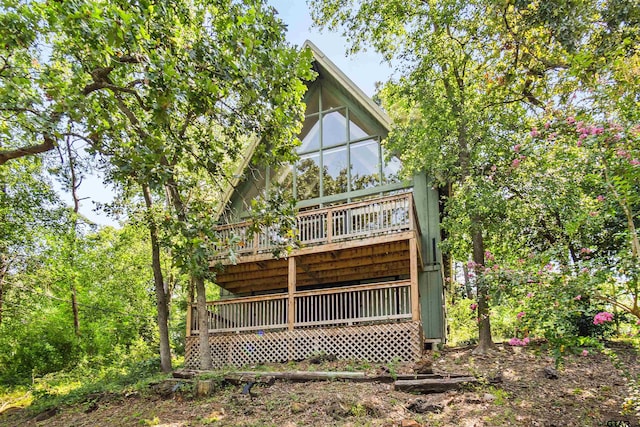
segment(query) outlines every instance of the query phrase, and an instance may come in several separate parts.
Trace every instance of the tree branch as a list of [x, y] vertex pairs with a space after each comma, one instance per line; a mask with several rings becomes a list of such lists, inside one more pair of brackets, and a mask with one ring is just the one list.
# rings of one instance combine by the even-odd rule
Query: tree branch
[[50, 135], [45, 134], [43, 143], [37, 145], [25, 146], [18, 148], [10, 150], [6, 150], [0, 151], [0, 165], [4, 164], [10, 160], [19, 158], [30, 155], [43, 153], [49, 151], [53, 150], [56, 146], [55, 140], [49, 136]]

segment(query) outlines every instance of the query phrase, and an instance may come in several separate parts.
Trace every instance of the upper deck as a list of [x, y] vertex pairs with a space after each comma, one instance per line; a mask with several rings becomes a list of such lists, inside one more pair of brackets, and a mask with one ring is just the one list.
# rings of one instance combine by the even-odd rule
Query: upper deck
[[[399, 194], [301, 212], [296, 217], [296, 246], [286, 257], [295, 257], [299, 267], [296, 279], [297, 286], [303, 288], [341, 283], [347, 283], [392, 277], [405, 277], [409, 275], [409, 239], [415, 239], [418, 265], [422, 266], [422, 258], [420, 230], [411, 192]], [[281, 242], [278, 233], [269, 229], [250, 234], [250, 222], [222, 225], [218, 229], [223, 239], [237, 242], [230, 248], [222, 252], [212, 262], [212, 266], [220, 262], [223, 266], [216, 279], [217, 284], [237, 295], [268, 291], [281, 291], [288, 288], [288, 263], [285, 258], [274, 258], [273, 251]]]

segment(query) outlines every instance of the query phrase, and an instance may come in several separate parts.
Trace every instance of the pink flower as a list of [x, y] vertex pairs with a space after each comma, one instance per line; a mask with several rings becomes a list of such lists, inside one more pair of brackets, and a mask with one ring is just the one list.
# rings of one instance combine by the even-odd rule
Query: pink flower
[[631, 160], [630, 163], [632, 166], [636, 166], [640, 165], [640, 160], [639, 160], [635, 158]]
[[589, 248], [581, 248], [580, 253], [583, 254], [588, 254], [592, 253], [592, 250]]
[[589, 355], [588, 349], [587, 351], [586, 349], [582, 351], [582, 356], [585, 357]]
[[573, 116], [569, 116], [568, 118], [567, 116], [566, 123], [570, 125], [575, 123], [576, 121], [574, 117]]
[[531, 298], [533, 297], [533, 293], [529, 292], [526, 296], [527, 298]]
[[593, 134], [598, 135], [604, 133], [604, 128], [602, 127], [594, 127], [593, 130]]
[[513, 150], [517, 153], [519, 152], [521, 148], [521, 144], [516, 144], [513, 148]]
[[580, 301], [581, 299], [581, 295], [576, 295], [578, 296], [574, 297], [575, 302], [576, 301]]
[[517, 158], [512, 161], [512, 166], [513, 168], [517, 168], [519, 165], [521, 161], [520, 158]]
[[509, 345], [514, 346], [526, 346], [530, 341], [528, 337], [526, 337], [522, 340], [518, 338], [514, 337], [515, 338], [511, 338], [508, 342]]
[[469, 308], [471, 309], [469, 310], [475, 311], [477, 309], [478, 305], [476, 303], [472, 303]]
[[536, 127], [533, 127], [530, 132], [531, 137], [535, 137], [534, 138], [540, 135], [540, 134]]
[[544, 127], [547, 131], [551, 125], [552, 124], [548, 121], [547, 121], [544, 126]]
[[598, 195], [596, 199], [598, 202], [602, 202], [606, 199], [605, 196], [601, 195]]
[[620, 149], [616, 151], [616, 156], [622, 158], [630, 158], [630, 157], [629, 153], [625, 150], [624, 149]]
[[589, 212], [589, 215], [593, 217], [594, 217], [598, 216], [598, 212], [596, 211], [593, 211]]
[[491, 261], [495, 260], [495, 258], [493, 254], [488, 250], [486, 250], [484, 254], [484, 255], [486, 259]]
[[603, 323], [609, 322], [613, 320], [613, 316], [611, 313], [607, 312], [600, 312], [594, 316], [593, 324], [596, 325], [605, 324]]
[[517, 319], [520, 319], [524, 317], [526, 313], [522, 311], [517, 314]]
[[553, 140], [557, 137], [557, 133], [555, 132], [552, 132], [550, 135], [549, 133], [548, 140]]
[[497, 170], [497, 166], [496, 165], [492, 165], [491, 167], [491, 171], [494, 172]]
[[639, 325], [640, 327], [640, 319], [638, 319], [636, 323], [636, 325]]

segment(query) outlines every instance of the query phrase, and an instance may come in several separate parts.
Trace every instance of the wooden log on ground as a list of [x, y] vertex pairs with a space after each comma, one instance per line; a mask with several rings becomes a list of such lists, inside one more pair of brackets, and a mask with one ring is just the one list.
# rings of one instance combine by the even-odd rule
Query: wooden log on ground
[[301, 371], [279, 372], [236, 372], [225, 375], [224, 379], [228, 381], [239, 381], [248, 382], [246, 381], [260, 382], [260, 377], [269, 377], [278, 380], [286, 380], [294, 382], [320, 381], [343, 380], [361, 382], [368, 382], [377, 381], [372, 377], [367, 377], [364, 372], [325, 372]]
[[401, 380], [395, 381], [394, 386], [396, 390], [409, 392], [432, 393], [439, 393], [459, 389], [466, 385], [475, 383], [478, 381], [473, 377], [456, 377], [454, 378], [435, 378], [411, 380]]
[[180, 370], [177, 370], [172, 373], [173, 378], [186, 379], [192, 379], [197, 376], [207, 371], [204, 371], [184, 369]]

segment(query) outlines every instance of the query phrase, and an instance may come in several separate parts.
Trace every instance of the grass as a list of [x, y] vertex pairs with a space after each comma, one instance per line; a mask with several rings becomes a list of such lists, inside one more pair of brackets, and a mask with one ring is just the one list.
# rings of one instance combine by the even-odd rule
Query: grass
[[[122, 396], [135, 392], [143, 394], [147, 392], [150, 384], [164, 380], [168, 375], [159, 372], [159, 362], [155, 359], [150, 359], [127, 365], [94, 368], [86, 366], [80, 366], [70, 371], [62, 371], [50, 374], [34, 379], [29, 387], [22, 386], [14, 389], [0, 389], [0, 408], [6, 409], [10, 407], [25, 408], [35, 413], [42, 412], [55, 407], [78, 404], [95, 399], [98, 395], [112, 394], [116, 396]], [[88, 382], [88, 378], [94, 379]]]

